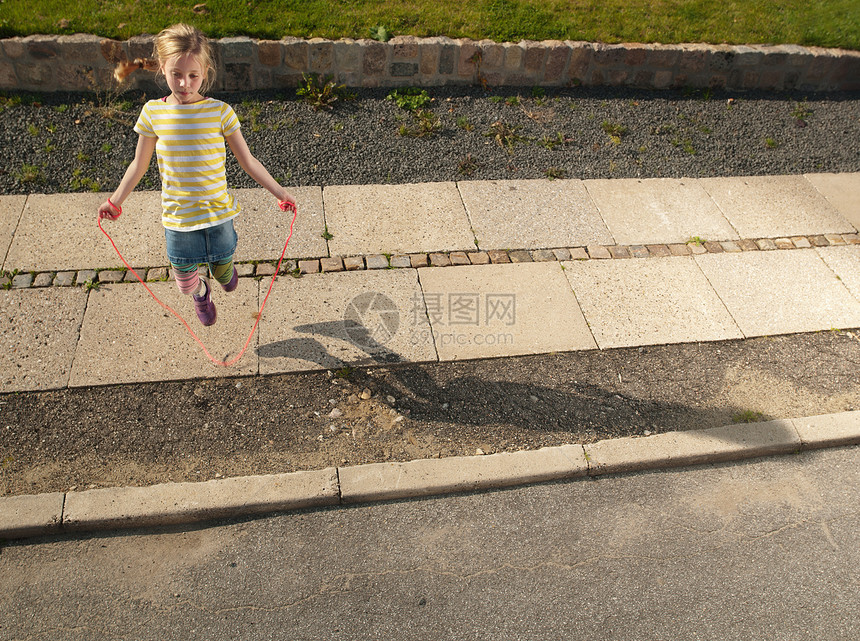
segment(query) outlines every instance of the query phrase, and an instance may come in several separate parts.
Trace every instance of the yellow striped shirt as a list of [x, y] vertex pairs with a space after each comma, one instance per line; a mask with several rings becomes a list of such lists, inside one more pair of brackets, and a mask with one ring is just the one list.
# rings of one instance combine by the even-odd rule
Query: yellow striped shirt
[[157, 160], [162, 182], [162, 222], [166, 228], [182, 231], [190, 231], [215, 226], [237, 216], [241, 208], [227, 190], [225, 163], [226, 156], [225, 139], [241, 127], [232, 107], [223, 102], [210, 98], [205, 98], [199, 102], [186, 105], [171, 105], [161, 100], [151, 100], [145, 104], [134, 129], [140, 135], [157, 138], [156, 147]]

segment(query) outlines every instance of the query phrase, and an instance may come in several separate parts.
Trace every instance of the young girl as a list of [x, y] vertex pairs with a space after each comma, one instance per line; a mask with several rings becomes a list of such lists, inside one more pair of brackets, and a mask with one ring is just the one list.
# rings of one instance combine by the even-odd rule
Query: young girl
[[216, 323], [216, 311], [208, 278], [199, 278], [198, 265], [207, 265], [209, 273], [229, 293], [238, 285], [238, 274], [232, 262], [238, 239], [232, 221], [240, 210], [239, 205], [227, 191], [225, 168], [225, 139], [243, 170], [276, 198], [281, 206], [295, 207], [295, 197], [275, 181], [264, 167], [251, 153], [241, 133], [237, 117], [229, 105], [203, 95], [214, 81], [215, 73], [212, 51], [206, 37], [195, 28], [184, 24], [178, 24], [161, 31], [155, 41], [154, 60], [137, 60], [118, 69], [117, 77], [121, 79], [138, 68], [155, 68], [164, 75], [171, 93], [166, 98], [146, 102], [134, 129], [139, 135], [135, 156], [115, 192], [98, 209], [99, 218], [115, 220], [120, 214], [122, 204], [146, 172], [155, 150], [162, 182], [162, 221], [165, 231], [167, 252], [180, 292], [192, 295], [197, 315], [204, 326]]

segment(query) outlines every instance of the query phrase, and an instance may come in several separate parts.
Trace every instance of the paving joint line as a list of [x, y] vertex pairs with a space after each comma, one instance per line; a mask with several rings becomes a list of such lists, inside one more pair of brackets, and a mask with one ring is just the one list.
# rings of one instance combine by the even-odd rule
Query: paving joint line
[[[284, 261], [280, 274], [298, 277], [309, 274], [351, 271], [372, 271], [378, 269], [399, 269], [535, 262], [548, 262], [660, 258], [722, 253], [746, 253], [758, 251], [785, 251], [833, 246], [860, 245], [860, 233], [844, 234], [820, 234], [804, 236], [677, 243], [663, 243], [624, 245], [594, 245], [527, 250], [519, 249], [465, 251], [461, 250], [392, 254], [378, 254], [292, 259]], [[82, 286], [97, 287], [103, 284], [138, 283], [132, 272], [124, 268], [89, 268], [76, 270], [9, 272], [0, 273], [0, 289], [20, 289]], [[258, 261], [237, 262], [240, 277], [262, 278], [275, 275], [276, 261]], [[171, 270], [165, 266], [134, 268], [147, 283], [173, 280]]]

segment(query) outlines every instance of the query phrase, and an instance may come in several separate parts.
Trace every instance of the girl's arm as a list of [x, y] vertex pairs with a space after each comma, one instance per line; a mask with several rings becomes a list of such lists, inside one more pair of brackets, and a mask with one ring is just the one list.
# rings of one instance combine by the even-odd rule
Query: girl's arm
[[127, 197], [135, 188], [148, 169], [156, 144], [157, 138], [139, 135], [137, 146], [134, 159], [128, 167], [119, 185], [111, 197], [98, 208], [99, 219], [109, 218], [114, 220], [119, 214], [110, 203], [119, 208]]
[[289, 191], [282, 187], [272, 177], [263, 165], [254, 157], [242, 135], [241, 130], [237, 130], [226, 139], [233, 153], [243, 170], [259, 184], [266, 189], [281, 202], [287, 202], [295, 205], [295, 197]]

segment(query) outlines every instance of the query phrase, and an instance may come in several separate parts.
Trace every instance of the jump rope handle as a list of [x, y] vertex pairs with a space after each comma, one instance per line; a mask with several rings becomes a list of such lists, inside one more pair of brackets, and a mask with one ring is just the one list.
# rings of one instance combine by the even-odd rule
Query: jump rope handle
[[294, 203], [287, 201], [279, 201], [278, 204], [279, 208], [284, 212], [289, 211], [296, 214], [296, 206]]
[[108, 197], [107, 201], [110, 206], [114, 211], [116, 213], [112, 214], [107, 213], [103, 216], [111, 220], [117, 220], [122, 213], [122, 207], [115, 205]]

